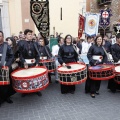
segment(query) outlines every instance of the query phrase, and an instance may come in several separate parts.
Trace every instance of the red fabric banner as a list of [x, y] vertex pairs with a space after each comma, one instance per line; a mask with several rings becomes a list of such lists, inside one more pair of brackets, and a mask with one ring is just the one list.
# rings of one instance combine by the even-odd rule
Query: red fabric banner
[[82, 35], [84, 28], [84, 15], [83, 17], [80, 13], [79, 15], [78, 28], [78, 36], [79, 40], [82, 36]]

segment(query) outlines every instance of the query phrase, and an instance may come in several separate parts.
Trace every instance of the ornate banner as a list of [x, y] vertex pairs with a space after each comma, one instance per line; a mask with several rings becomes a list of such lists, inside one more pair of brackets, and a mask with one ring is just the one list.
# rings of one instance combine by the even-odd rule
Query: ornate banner
[[84, 15], [83, 17], [80, 13], [79, 15], [78, 28], [78, 36], [79, 40], [82, 36], [82, 35], [84, 28]]
[[30, 10], [31, 16], [37, 28], [42, 36], [43, 37], [45, 38], [49, 36], [49, 1], [47, 0], [38, 0], [40, 1], [36, 0], [31, 0]]
[[99, 22], [100, 14], [90, 13], [86, 13], [85, 18], [86, 18], [85, 23], [85, 34], [88, 36], [96, 36], [98, 34], [98, 30]]
[[111, 9], [107, 9], [109, 8], [100, 10], [100, 21], [99, 26], [103, 28], [104, 29], [106, 29], [110, 24], [110, 17], [112, 16], [111, 11]]

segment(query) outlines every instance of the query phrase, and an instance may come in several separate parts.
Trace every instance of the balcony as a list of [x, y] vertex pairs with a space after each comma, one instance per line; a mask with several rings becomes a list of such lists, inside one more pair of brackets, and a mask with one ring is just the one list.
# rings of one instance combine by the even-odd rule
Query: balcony
[[113, 0], [97, 0], [99, 6], [106, 5], [110, 4], [112, 1]]

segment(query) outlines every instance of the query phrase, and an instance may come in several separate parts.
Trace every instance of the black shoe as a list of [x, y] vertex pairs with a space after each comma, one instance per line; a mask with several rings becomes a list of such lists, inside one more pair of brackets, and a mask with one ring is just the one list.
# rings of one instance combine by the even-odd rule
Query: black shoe
[[42, 93], [40, 92], [35, 93], [39, 96], [42, 96]]
[[52, 81], [49, 81], [49, 83], [52, 83]]
[[116, 90], [111, 90], [112, 93], [116, 93]]
[[9, 97], [8, 99], [7, 97], [6, 102], [12, 104], [13, 102]]
[[95, 94], [90, 94], [92, 98], [95, 98]]
[[74, 94], [74, 91], [72, 91], [69, 93]]
[[56, 79], [55, 82], [56, 83], [58, 84], [59, 83]]
[[25, 97], [26, 95], [27, 94], [23, 93], [22, 92], [21, 97]]
[[85, 91], [86, 94], [90, 92], [91, 91]]
[[99, 95], [99, 91], [96, 91], [96, 94]]

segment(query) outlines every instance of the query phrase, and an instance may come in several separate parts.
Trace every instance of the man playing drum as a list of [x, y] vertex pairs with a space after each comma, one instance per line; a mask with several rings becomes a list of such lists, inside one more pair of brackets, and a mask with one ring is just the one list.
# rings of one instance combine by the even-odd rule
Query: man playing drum
[[[24, 34], [26, 38], [26, 40], [22, 40], [18, 43], [19, 47], [18, 45], [19, 49], [20, 57], [21, 64], [22, 66], [20, 67], [23, 67], [27, 69], [29, 67], [38, 66], [39, 62], [39, 57], [40, 57], [37, 50], [38, 48], [38, 44], [32, 41], [32, 33], [33, 31], [29, 29], [26, 29], [24, 32]], [[42, 95], [41, 92], [37, 92], [37, 95], [40, 96]], [[26, 94], [21, 95], [23, 96]]]
[[[44, 66], [45, 64], [46, 68], [48, 65], [49, 68], [48, 69], [53, 66], [53, 65], [48, 62], [49, 63], [45, 63], [44, 61], [46, 60], [50, 60], [52, 57], [52, 55], [50, 49], [47, 45], [45, 38], [43, 38], [41, 37], [38, 41], [39, 44], [38, 49], [41, 57], [40, 58], [40, 63], [42, 59], [43, 61], [43, 63], [41, 63], [39, 64]], [[49, 81], [51, 83], [52, 83], [51, 78], [51, 73], [48, 73]], [[47, 64], [47, 65], [46, 66], [46, 64]], [[50, 65], [51, 65], [51, 66], [50, 67]]]
[[[9, 47], [7, 43], [4, 43], [4, 35], [2, 31], [0, 31], [0, 70], [3, 71], [9, 71], [10, 74], [11, 72], [11, 66], [14, 59], [14, 57], [13, 52], [10, 46]], [[8, 85], [3, 84], [3, 86], [1, 83], [6, 81], [1, 81], [3, 80], [2, 79], [4, 76], [3, 77], [1, 73], [0, 78], [0, 104], [5, 101], [9, 103], [13, 103], [11, 99], [10, 100], [10, 96], [14, 94], [15, 93], [12, 87], [12, 83], [11, 83], [12, 81], [10, 77], [10, 84]], [[6, 77], [8, 77], [9, 80], [9, 75]], [[6, 80], [8, 78], [5, 79]]]
[[[113, 46], [112, 44], [111, 50], [112, 56], [115, 64], [118, 65], [116, 64], [120, 65], [120, 34], [119, 32], [116, 36], [116, 42]], [[116, 92], [116, 89], [119, 89], [120, 91], [120, 85], [117, 84], [114, 80], [115, 79], [111, 79], [110, 81], [109, 79], [108, 86], [108, 90], [109, 88], [112, 92]]]

